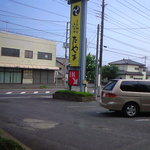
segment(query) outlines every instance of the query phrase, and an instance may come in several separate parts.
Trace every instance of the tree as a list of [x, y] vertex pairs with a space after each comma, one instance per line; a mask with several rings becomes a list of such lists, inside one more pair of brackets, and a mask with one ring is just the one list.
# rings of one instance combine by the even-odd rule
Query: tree
[[92, 82], [94, 82], [95, 76], [95, 68], [96, 60], [95, 56], [89, 53], [86, 57], [86, 80]]
[[105, 79], [109, 79], [107, 80], [114, 79], [118, 76], [118, 72], [119, 70], [117, 66], [113, 65], [106, 65], [102, 67], [102, 80]]

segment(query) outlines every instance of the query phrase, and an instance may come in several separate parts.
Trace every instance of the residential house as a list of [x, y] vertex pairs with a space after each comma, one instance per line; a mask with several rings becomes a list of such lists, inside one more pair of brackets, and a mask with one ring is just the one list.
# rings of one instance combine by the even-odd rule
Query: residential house
[[[60, 57], [56, 57], [56, 66], [60, 68], [59, 69], [57, 76], [57, 79], [59, 83], [64, 83], [64, 82], [65, 77], [67, 82], [68, 74], [67, 68], [69, 61], [69, 59], [67, 59]], [[65, 62], [66, 64], [66, 76], [65, 73]]]
[[6, 32], [0, 32], [0, 83], [5, 84], [17, 84], [15, 83], [22, 84], [52, 84], [55, 82], [54, 79], [55, 71], [59, 69], [56, 65], [56, 42], [44, 39], [36, 38], [28, 36], [16, 34], [14, 34]]
[[146, 79], [146, 68], [145, 64], [140, 63], [129, 59], [123, 59], [121, 60], [120, 60], [109, 63], [110, 65], [114, 65], [118, 67], [119, 69], [119, 74], [118, 78], [127, 79], [139, 79], [143, 80]]
[[146, 72], [146, 79], [149, 80], [150, 80], [150, 71], [148, 69]]

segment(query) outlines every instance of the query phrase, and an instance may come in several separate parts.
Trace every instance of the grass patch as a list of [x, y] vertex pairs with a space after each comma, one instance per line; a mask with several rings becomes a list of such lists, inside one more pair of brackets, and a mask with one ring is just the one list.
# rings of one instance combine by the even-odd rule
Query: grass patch
[[12, 140], [5, 138], [0, 137], [0, 150], [26, 150], [24, 149], [17, 143]]
[[59, 93], [64, 94], [69, 96], [70, 95], [74, 96], [73, 95], [75, 96], [86, 97], [92, 96], [94, 95], [88, 92], [79, 92], [75, 91], [63, 90], [58, 90], [60, 91], [56, 91], [55, 93]]
[[46, 85], [41, 85], [40, 87], [41, 89], [45, 89], [49, 87]]

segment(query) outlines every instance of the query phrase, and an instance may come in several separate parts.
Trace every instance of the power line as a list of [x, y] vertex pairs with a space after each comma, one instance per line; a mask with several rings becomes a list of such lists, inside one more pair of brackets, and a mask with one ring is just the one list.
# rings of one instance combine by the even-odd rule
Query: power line
[[[125, 23], [122, 23], [119, 21], [111, 17], [112, 18], [108, 18], [114, 22], [108, 22], [115, 25], [122, 28], [120, 28], [121, 29], [126, 30], [127, 31], [135, 35], [135, 34], [138, 35], [138, 36], [148, 40], [150, 40], [150, 35], [147, 34], [143, 32], [139, 32], [134, 30], [130, 30], [128, 31], [129, 26], [124, 24]], [[123, 26], [126, 28], [123, 28], [121, 27]], [[112, 23], [115, 22], [117, 23]], [[144, 35], [143, 36], [143, 34], [144, 34]]]
[[[130, 16], [126, 13], [120, 10], [115, 7], [113, 7], [113, 6], [109, 4], [110, 7], [114, 9], [114, 10], [118, 12], [117, 14], [117, 16], [119, 12], [119, 16], [121, 14], [125, 15], [123, 16], [127, 18], [126, 19], [128, 18], [129, 19], [132, 21], [135, 21], [137, 23], [143, 25], [141, 26], [145, 25], [144, 26], [146, 25], [140, 22], [138, 21], [140, 20], [137, 20], [134, 18]], [[107, 9], [108, 9], [108, 8], [107, 7]], [[115, 11], [115, 13], [116, 13], [116, 12]]]
[[[130, 21], [128, 22], [132, 22], [134, 21], [130, 20], [131, 19], [127, 17], [127, 18], [109, 9], [108, 10], [112, 12], [118, 16], [122, 18], [126, 18], [124, 19]], [[111, 17], [109, 18], [114, 21], [115, 20], [120, 23], [122, 23], [116, 19], [115, 19]], [[150, 35], [143, 32], [142, 33], [143, 34], [144, 34], [149, 37], [150, 37]], [[142, 27], [138, 25], [139, 29], [146, 29], [144, 28]], [[123, 25], [124, 26], [125, 26], [124, 22]], [[135, 29], [133, 28], [131, 27], [131, 29]], [[149, 28], [146, 27], [147, 30]], [[129, 29], [128, 25], [127, 26]], [[136, 22], [136, 24], [137, 24], [137, 23]], [[144, 24], [143, 23], [143, 25], [144, 25]], [[141, 33], [140, 33], [140, 34], [141, 34]]]
[[149, 20], [150, 20], [150, 18], [140, 13], [134, 9], [134, 10], [130, 7], [127, 5], [126, 5], [118, 0], [116, 0], [116, 1], [125, 7], [129, 9], [133, 12]]
[[70, 18], [61, 14], [58, 14], [54, 12], [47, 10], [37, 7], [36, 7], [23, 3], [13, 0], [7, 0], [9, 1], [20, 5], [32, 8], [38, 10], [48, 13], [59, 16], [59, 17], [68, 18]]
[[[133, 55], [125, 53], [120, 52], [116, 52], [109, 49], [103, 49], [106, 51], [112, 52], [112, 53], [124, 55], [133, 57], [140, 58], [140, 57]], [[142, 58], [141, 57], [141, 59], [142, 59]]]
[[26, 19], [37, 21], [45, 22], [49, 22], [54, 23], [52, 22], [56, 23], [54, 22], [61, 23], [66, 23], [66, 21], [50, 20], [47, 20], [36, 18], [29, 17], [24, 15], [22, 15], [15, 13], [7, 11], [1, 10], [0, 11], [3, 12], [11, 14], [14, 14], [15, 16], [10, 15], [0, 14], [0, 15], [5, 16], [17, 18]]
[[143, 42], [147, 44], [150, 44], [150, 42], [145, 41], [134, 37], [130, 36], [126, 34], [115, 31], [108, 29], [109, 31], [122, 35], [127, 37], [131, 39], [137, 40], [139, 42]]
[[[139, 24], [141, 24], [145, 26], [145, 24], [141, 23], [133, 18], [124, 13], [125, 13], [114, 8], [113, 6], [111, 6], [113, 9], [115, 9], [115, 11], [112, 10], [111, 9], [107, 8], [107, 10], [117, 15], [118, 16], [125, 19], [125, 20], [128, 20], [131, 23], [132, 22], [133, 24], [135, 24], [140, 27]], [[121, 15], [121, 14], [124, 14], [124, 15]], [[118, 11], [116, 12], [116, 11]], [[118, 12], [118, 13], [117, 13]]]
[[143, 5], [138, 2], [134, 0], [131, 1], [133, 1], [140, 6], [149, 11], [150, 11], [150, 9], [149, 9]]
[[148, 50], [143, 49], [138, 47], [125, 42], [119, 40], [105, 35], [105, 37], [115, 41], [122, 44], [133, 48], [136, 49], [141, 50], [139, 51], [144, 51], [150, 53], [150, 51]]
[[[55, 13], [51, 11], [47, 10], [37, 7], [36, 7], [23, 3], [13, 0], [7, 0], [9, 1], [17, 4], [31, 8], [42, 11], [48, 13], [52, 14], [65, 18], [69, 18], [69, 17], [59, 14]], [[92, 26], [96, 26], [96, 25], [89, 23], [88, 24]], [[66, 22], [67, 22], [67, 21], [66, 20]]]
[[134, 8], [140, 12], [141, 12], [145, 15], [150, 19], [149, 16], [149, 14], [147, 14], [143, 11], [131, 3], [126, 0], [124, 0], [124, 1]]
[[[107, 51], [112, 53], [119, 54], [125, 56], [125, 55], [128, 56], [135, 57], [140, 59], [144, 59], [138, 56], [132, 55], [128, 53], [129, 54], [120, 52], [112, 51], [111, 49], [113, 48], [109, 49], [111, 48], [107, 49], [109, 48], [104, 48], [104, 51]], [[94, 48], [95, 50], [95, 47], [88, 47], [90, 48]]]
[[[141, 55], [145, 56], [143, 54], [135, 53], [134, 52], [121, 49], [111, 47], [105, 46], [108, 48], [112, 50], [114, 50], [126, 52], [134, 55], [138, 55], [143, 56]], [[91, 44], [96, 46], [97, 45], [93, 43], [89, 43]], [[93, 48], [95, 47], [90, 47]], [[150, 57], [150, 56], [149, 55], [149, 57]]]
[[[145, 56], [142, 54], [136, 53], [129, 51], [128, 51], [121, 49], [111, 47], [107, 47], [108, 49], [120, 51], [127, 52], [129, 54], [133, 54], [135, 57], [135, 55], [139, 55], [142, 56], [142, 55]], [[136, 56], [138, 57], [140, 56]], [[150, 56], [149, 55], [149, 57], [150, 57]]]
[[56, 35], [54, 36], [66, 37], [64, 35], [60, 35], [55, 33], [53, 33], [46, 31], [38, 29], [37, 29], [30, 27], [18, 24], [7, 21], [0, 20], [0, 22], [8, 23], [14, 25], [23, 27], [34, 30], [42, 32], [49, 34]]
[[[12, 37], [14, 38], [8, 37], [0, 36], [2, 38], [9, 39], [13, 39], [21, 41], [25, 41], [35, 43], [45, 44], [44, 45], [47, 43], [40, 42], [37, 42], [33, 41], [20, 39], [16, 38]], [[26, 36], [30, 36], [32, 38], [40, 38], [42, 37], [33, 37], [33, 36], [20, 33], [9, 32], [12, 33]], [[62, 41], [55, 40], [57, 41], [52, 40], [50, 41], [62, 43], [64, 42]], [[50, 45], [55, 46], [54, 44], [47, 44]], [[42, 38], [43, 39], [45, 40], [49, 40], [50, 39], [46, 39]], [[2, 33], [1, 31], [0, 33]]]

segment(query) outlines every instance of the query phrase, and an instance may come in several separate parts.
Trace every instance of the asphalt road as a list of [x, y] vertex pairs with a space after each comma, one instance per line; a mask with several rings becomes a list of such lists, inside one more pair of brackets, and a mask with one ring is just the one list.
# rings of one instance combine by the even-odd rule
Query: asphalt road
[[54, 100], [50, 98], [50, 95], [30, 95], [29, 97], [23, 96], [10, 96], [0, 97], [0, 128], [4, 129], [14, 136], [27, 145], [33, 150], [146, 150], [150, 149], [150, 113], [142, 114], [138, 117], [134, 118], [125, 118], [120, 114], [113, 112], [109, 112], [108, 110], [101, 108], [97, 102], [70, 102], [61, 100]]

